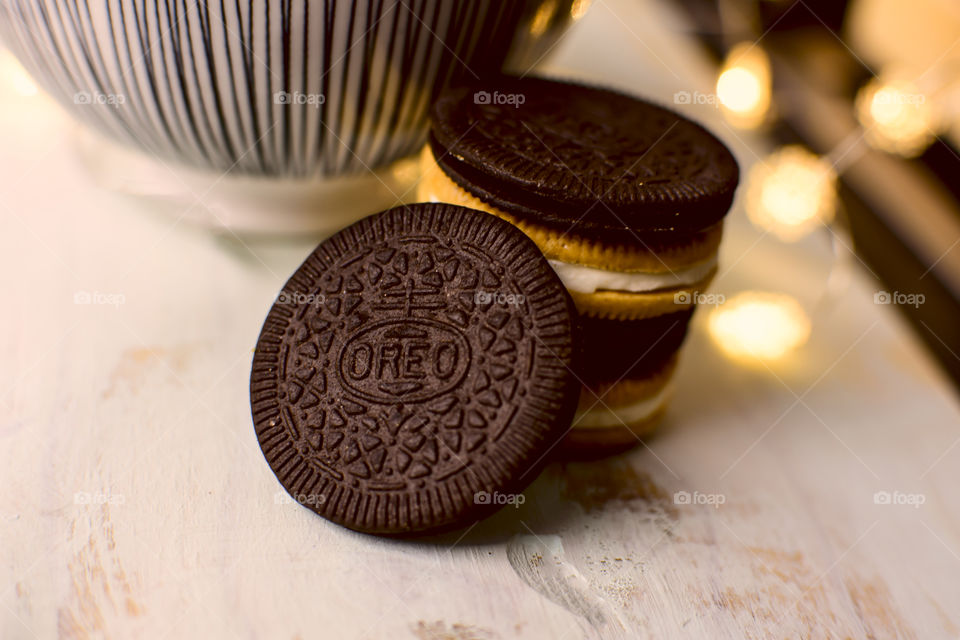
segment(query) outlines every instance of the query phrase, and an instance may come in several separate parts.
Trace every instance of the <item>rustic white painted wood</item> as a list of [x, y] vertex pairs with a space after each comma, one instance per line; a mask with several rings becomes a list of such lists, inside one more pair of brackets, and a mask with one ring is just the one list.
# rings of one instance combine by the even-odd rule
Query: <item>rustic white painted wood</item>
[[[769, 369], [745, 368], [726, 360], [708, 340], [700, 317], [687, 348], [667, 426], [647, 447], [603, 462], [551, 466], [527, 492], [524, 506], [506, 510], [460, 537], [411, 544], [353, 534], [287, 502], [258, 450], [248, 411], [247, 382], [252, 346], [276, 290], [311, 248], [308, 242], [256, 243], [185, 226], [93, 185], [74, 154], [69, 123], [42, 98], [17, 98], [4, 89], [0, 127], [0, 475], [0, 638], [416, 638], [420, 640], [510, 638], [958, 638], [960, 626], [960, 411], [948, 385], [892, 308], [872, 304], [878, 284], [858, 265], [848, 290], [817, 312], [812, 340], [795, 358]], [[668, 102], [675, 90], [709, 90], [710, 69], [671, 14], [652, 2], [601, 0], [555, 52], [552, 70], [614, 83]], [[822, 287], [829, 263], [820, 239], [788, 248], [749, 229], [738, 207], [731, 218], [717, 290], [785, 289], [810, 302]], [[764, 145], [725, 127], [709, 105], [683, 107], [730, 141], [746, 169]], [[923, 496], [923, 505], [874, 504], [877, 491]], [[721, 505], [675, 503], [677, 491], [724, 497]]]

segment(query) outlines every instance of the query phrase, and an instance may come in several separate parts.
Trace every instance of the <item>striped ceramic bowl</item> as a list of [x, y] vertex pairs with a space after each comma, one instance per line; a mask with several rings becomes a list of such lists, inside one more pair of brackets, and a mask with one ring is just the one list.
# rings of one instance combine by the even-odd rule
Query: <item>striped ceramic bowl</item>
[[189, 166], [250, 175], [291, 177], [342, 176], [376, 169], [415, 152], [425, 141], [431, 93], [460, 75], [476, 76], [506, 68], [525, 69], [556, 40], [569, 18], [574, 0], [53, 0], [0, 0], [0, 36], [45, 89], [80, 119], [124, 143]]

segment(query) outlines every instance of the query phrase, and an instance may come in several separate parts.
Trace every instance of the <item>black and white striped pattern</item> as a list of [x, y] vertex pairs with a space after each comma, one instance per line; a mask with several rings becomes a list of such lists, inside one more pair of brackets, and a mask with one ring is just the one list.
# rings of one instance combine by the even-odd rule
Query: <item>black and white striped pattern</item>
[[526, 30], [542, 1], [523, 0], [0, 0], [0, 35], [42, 85], [80, 118], [114, 137], [162, 157], [201, 168], [274, 176], [343, 175], [380, 167], [415, 152], [425, 141], [427, 113], [433, 91], [462, 74], [471, 77], [501, 68], [517, 33]]

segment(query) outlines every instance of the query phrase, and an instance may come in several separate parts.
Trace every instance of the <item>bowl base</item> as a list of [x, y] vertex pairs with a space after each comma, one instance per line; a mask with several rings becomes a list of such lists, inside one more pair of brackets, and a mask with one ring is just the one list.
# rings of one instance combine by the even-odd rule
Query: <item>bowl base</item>
[[85, 129], [77, 131], [76, 149], [94, 181], [104, 189], [150, 201], [151, 208], [160, 210], [166, 215], [219, 233], [264, 236], [284, 236], [297, 235], [328, 236], [361, 218], [391, 207], [415, 201], [419, 173], [417, 156], [402, 159], [383, 169], [359, 175], [302, 179], [274, 178], [206, 171], [178, 166], [122, 146]]

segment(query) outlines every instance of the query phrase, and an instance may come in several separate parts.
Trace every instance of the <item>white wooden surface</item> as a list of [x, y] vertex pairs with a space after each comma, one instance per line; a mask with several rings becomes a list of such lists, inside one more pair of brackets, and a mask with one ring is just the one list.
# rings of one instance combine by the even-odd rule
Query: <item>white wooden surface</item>
[[[288, 503], [260, 454], [249, 417], [247, 385], [252, 346], [272, 297], [310, 248], [306, 243], [256, 244], [187, 227], [92, 185], [72, 150], [69, 124], [44, 99], [2, 96], [0, 127], [0, 452], [0, 638], [414, 638], [420, 640], [510, 638], [960, 638], [960, 413], [956, 397], [891, 308], [872, 304], [877, 284], [858, 271], [847, 293], [816, 316], [812, 341], [797, 357], [769, 369], [743, 368], [725, 359], [707, 339], [700, 317], [688, 345], [666, 430], [646, 448], [603, 462], [550, 467], [527, 492], [524, 506], [504, 511], [461, 536], [414, 544], [353, 534]], [[665, 101], [678, 89], [709, 89], [709, 68], [675, 22], [654, 3], [601, 0], [554, 53], [553, 71], [610, 81]], [[715, 289], [784, 288], [807, 301], [822, 287], [827, 262], [817, 243], [785, 247], [750, 230], [736, 209], [722, 256], [727, 269]], [[746, 169], [762, 146], [726, 128], [709, 106], [688, 108], [733, 145]], [[877, 505], [877, 490], [923, 495], [923, 505]], [[676, 491], [723, 495], [721, 506], [674, 504]], [[77, 291], [105, 304], [74, 304]]]

